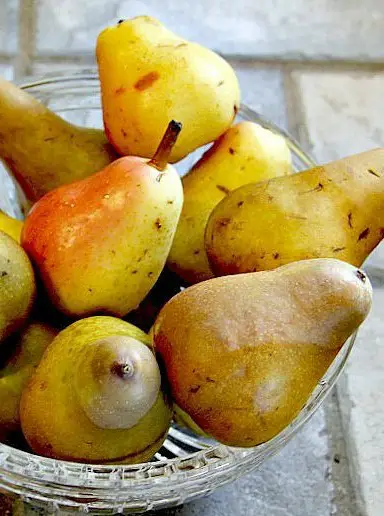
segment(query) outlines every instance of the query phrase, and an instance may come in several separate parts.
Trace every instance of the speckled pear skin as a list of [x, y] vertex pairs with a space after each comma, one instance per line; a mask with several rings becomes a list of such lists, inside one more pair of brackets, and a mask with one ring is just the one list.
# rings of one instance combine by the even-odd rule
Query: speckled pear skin
[[289, 176], [276, 178], [260, 183], [245, 185], [232, 192], [215, 207], [207, 223], [205, 235], [205, 246], [211, 267], [216, 275], [224, 275], [269, 270], [294, 261], [315, 258], [334, 258], [345, 261], [359, 267], [384, 237], [384, 147], [348, 157]]
[[233, 190], [245, 184], [266, 180], [275, 177], [287, 175], [292, 172], [291, 154], [288, 146], [284, 138], [254, 123], [247, 121], [243, 121], [231, 127], [223, 134], [182, 179], [184, 191], [184, 201], [183, 208], [168, 259], [168, 266], [189, 284], [195, 283], [214, 277], [206, 254], [204, 237], [206, 225], [211, 212], [220, 201]]
[[14, 332], [21, 328], [26, 321], [31, 311], [36, 292], [35, 278], [33, 269], [30, 261], [26, 253], [16, 241], [10, 236], [2, 231], [0, 231], [0, 343]]
[[0, 230], [12, 237], [16, 242], [20, 243], [21, 232], [23, 227], [23, 222], [15, 218], [9, 216], [5, 213], [0, 210]]
[[216, 278], [195, 285], [183, 291], [167, 303], [158, 316], [153, 330], [155, 350], [164, 364], [173, 399], [202, 430], [224, 444], [245, 447], [254, 446], [272, 438], [290, 423], [299, 412], [345, 342], [367, 316], [371, 306], [372, 290], [369, 280], [363, 272], [344, 262], [332, 259], [315, 259], [293, 263], [271, 271]]

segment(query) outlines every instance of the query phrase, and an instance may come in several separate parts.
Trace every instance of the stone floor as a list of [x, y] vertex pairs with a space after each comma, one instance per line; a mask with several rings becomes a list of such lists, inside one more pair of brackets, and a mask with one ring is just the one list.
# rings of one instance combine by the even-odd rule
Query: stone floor
[[[296, 0], [289, 2], [282, 0], [193, 1], [179, 0], [29, 0], [0, 0], [0, 74], [20, 80], [23, 76], [67, 69], [75, 70], [92, 65], [95, 37], [102, 27], [119, 19], [141, 14], [152, 14], [184, 36], [216, 49], [230, 60], [238, 73], [245, 103], [289, 131], [322, 163], [349, 154], [384, 145], [384, 0]], [[162, 513], [166, 515], [329, 516], [384, 516], [384, 323], [384, 248], [375, 251], [367, 266], [375, 287], [373, 312], [361, 330], [357, 343], [344, 373], [332, 395], [297, 437], [259, 470], [216, 492], [209, 497]]]

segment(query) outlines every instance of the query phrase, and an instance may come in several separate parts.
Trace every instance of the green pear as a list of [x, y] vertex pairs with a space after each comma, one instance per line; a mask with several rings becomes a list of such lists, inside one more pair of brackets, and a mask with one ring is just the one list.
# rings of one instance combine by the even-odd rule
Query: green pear
[[66, 121], [51, 111], [27, 92], [0, 77], [0, 116], [1, 120], [0, 141], [0, 158], [4, 160], [8, 168], [21, 187], [28, 201], [32, 203], [51, 190], [59, 186], [73, 182], [100, 170], [117, 157], [115, 152], [108, 142], [103, 131], [76, 126]]
[[314, 259], [292, 263], [271, 271], [225, 276], [208, 280], [188, 288], [170, 300], [160, 312], [153, 329], [154, 348], [166, 371], [172, 397], [202, 430], [224, 444], [243, 447], [254, 446], [269, 440], [290, 424], [300, 411], [346, 341], [365, 319], [371, 307], [372, 289], [369, 280], [364, 272], [345, 262], [333, 259]]
[[1, 231], [0, 232], [0, 342], [17, 330], [21, 328], [30, 314], [35, 296], [36, 289], [34, 273], [30, 262], [25, 252], [17, 242], [12, 237]]
[[179, 120], [185, 127], [171, 154], [170, 162], [178, 161], [195, 149], [216, 139], [229, 128], [239, 108], [239, 85], [232, 67], [222, 58], [215, 53], [197, 44], [182, 39], [167, 29], [157, 20], [148, 16], [141, 16], [119, 23], [102, 31], [97, 40], [97, 57], [101, 87], [104, 123], [107, 136], [120, 154], [132, 154], [148, 158], [153, 155], [169, 120]]
[[42, 355], [57, 333], [54, 329], [45, 324], [37, 322], [31, 322], [23, 331], [20, 335], [16, 335], [13, 342], [11, 343], [14, 347], [4, 366], [0, 371], [0, 398], [2, 402], [0, 406], [0, 433], [14, 432], [20, 429], [19, 405], [22, 391], [25, 385], [33, 373], [41, 359]]
[[149, 337], [136, 327], [118, 318], [98, 316], [77, 321], [58, 334], [45, 353], [43, 358], [23, 392], [20, 407], [22, 430], [31, 448], [40, 455], [61, 459], [92, 463], [133, 463], [149, 460], [161, 446], [168, 430], [171, 418], [171, 410], [161, 389], [161, 376], [155, 357], [149, 346]]
[[205, 250], [204, 235], [207, 222], [212, 211], [219, 202], [231, 191], [243, 185], [289, 174], [292, 170], [290, 150], [284, 138], [252, 122], [244, 121], [233, 126], [223, 135], [214, 144], [182, 179], [184, 191], [184, 204], [171, 250], [168, 259], [168, 266], [188, 283], [194, 283], [208, 279], [213, 276]]

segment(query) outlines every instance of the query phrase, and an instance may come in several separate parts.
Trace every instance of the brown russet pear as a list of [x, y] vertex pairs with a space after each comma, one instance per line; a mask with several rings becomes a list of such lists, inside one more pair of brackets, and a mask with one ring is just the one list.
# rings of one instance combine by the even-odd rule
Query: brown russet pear
[[21, 233], [23, 226], [23, 222], [19, 220], [8, 215], [0, 210], [0, 230], [12, 237], [16, 242], [20, 243], [20, 239]]
[[0, 77], [0, 117], [1, 121], [0, 140], [0, 156], [22, 189], [28, 201], [32, 203], [54, 188], [76, 181], [99, 171], [116, 158], [117, 156], [102, 130], [82, 127], [73, 125], [54, 113], [26, 91]]
[[59, 333], [50, 345], [23, 392], [20, 407], [22, 430], [33, 451], [41, 455], [56, 458], [90, 463], [133, 463], [149, 460], [161, 446], [169, 427], [171, 416], [171, 410], [161, 389], [160, 371], [154, 355], [149, 346], [149, 339], [147, 335], [127, 322], [111, 317], [97, 316], [77, 321]]
[[122, 20], [116, 25], [106, 28], [98, 37], [96, 50], [101, 87], [105, 131], [110, 141], [120, 154], [132, 154], [148, 158], [153, 155], [170, 119], [180, 120], [184, 129], [171, 154], [170, 162], [178, 161], [195, 149], [216, 139], [229, 128], [238, 110], [240, 93], [237, 78], [230, 64], [214, 52], [195, 43], [184, 40], [167, 29], [157, 20], [148, 16], [140, 16], [132, 19]]
[[224, 444], [245, 447], [258, 445], [272, 438], [287, 426], [299, 412], [347, 339], [365, 319], [371, 307], [372, 289], [369, 280], [364, 272], [345, 262], [333, 259], [314, 259], [292, 263], [271, 271], [233, 275], [211, 279], [188, 288], [170, 300], [161, 311], [154, 326], [154, 348], [165, 369], [172, 397], [202, 430]]
[[382, 241], [384, 234], [384, 149], [377, 149], [355, 155], [286, 177], [275, 178], [265, 182], [243, 186], [232, 192], [216, 206], [211, 215], [206, 228], [205, 239], [206, 249], [211, 266], [216, 275], [224, 275], [271, 269], [290, 262], [313, 258], [336, 258], [360, 267], [371, 251]]
[[243, 121], [233, 126], [223, 135], [214, 144], [182, 179], [184, 191], [184, 201], [183, 208], [168, 259], [168, 266], [188, 283], [195, 283], [213, 277], [205, 250], [204, 235], [207, 222], [214, 207], [231, 191], [246, 184], [286, 175], [292, 172], [291, 156], [289, 148], [285, 140], [282, 136], [249, 121]]
[[22, 391], [40, 361], [45, 350], [52, 341], [57, 333], [54, 329], [47, 325], [34, 321], [29, 324], [19, 335], [14, 335], [12, 344], [13, 350], [0, 372], [0, 397], [1, 401], [0, 410], [0, 435], [5, 435], [9, 432], [15, 432], [20, 430], [20, 426], [19, 407]]
[[150, 160], [132, 156], [123, 157], [108, 166], [100, 172], [78, 182], [63, 186], [49, 193], [37, 202], [26, 219], [22, 235], [22, 245], [29, 255], [41, 277], [52, 302], [60, 310], [70, 316], [81, 317], [87, 315], [106, 313], [123, 316], [138, 306], [156, 282], [165, 264], [176, 228], [182, 206], [183, 196], [181, 181], [174, 167], [167, 165], [167, 158], [181, 128], [179, 123], [171, 122], [154, 157]]
[[10, 236], [0, 230], [0, 342], [17, 330], [19, 330], [26, 321], [32, 308], [36, 290], [35, 279], [33, 269], [29, 259], [25, 252], [17, 242]]

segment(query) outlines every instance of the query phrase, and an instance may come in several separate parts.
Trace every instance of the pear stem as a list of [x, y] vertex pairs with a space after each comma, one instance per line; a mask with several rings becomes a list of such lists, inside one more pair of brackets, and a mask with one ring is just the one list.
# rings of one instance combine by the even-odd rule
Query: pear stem
[[153, 157], [148, 164], [152, 166], [161, 172], [166, 168], [171, 151], [175, 144], [179, 134], [182, 128], [182, 123], [172, 120], [169, 124], [159, 145]]

